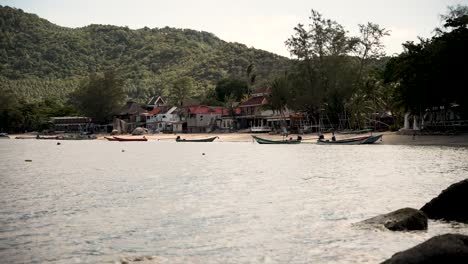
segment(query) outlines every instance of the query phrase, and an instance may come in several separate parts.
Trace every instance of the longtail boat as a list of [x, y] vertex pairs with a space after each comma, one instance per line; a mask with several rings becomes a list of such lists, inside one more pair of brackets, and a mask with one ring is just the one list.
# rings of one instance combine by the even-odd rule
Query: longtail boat
[[142, 138], [129, 138], [115, 137], [114, 135], [114, 139], [115, 139], [120, 142], [138, 141], [148, 141], [148, 139], [144, 137]]
[[114, 137], [105, 137], [105, 139], [107, 139], [109, 141], [117, 141], [119, 140]]
[[202, 139], [193, 139], [187, 140], [189, 139], [184, 139], [180, 138], [180, 137], [179, 135], [176, 139], [176, 142], [213, 142], [216, 138], [220, 138], [216, 136], [217, 137], [213, 137]]
[[378, 135], [376, 136], [367, 136], [351, 138], [332, 141], [328, 140], [321, 139], [319, 138], [317, 142], [317, 144], [330, 145], [351, 145], [368, 144], [372, 144], [382, 138], [382, 135]]
[[252, 135], [253, 138], [257, 143], [262, 144], [299, 144], [301, 143], [301, 139], [299, 136], [298, 139], [292, 140], [294, 139], [284, 140], [273, 140], [265, 139], [255, 136]]

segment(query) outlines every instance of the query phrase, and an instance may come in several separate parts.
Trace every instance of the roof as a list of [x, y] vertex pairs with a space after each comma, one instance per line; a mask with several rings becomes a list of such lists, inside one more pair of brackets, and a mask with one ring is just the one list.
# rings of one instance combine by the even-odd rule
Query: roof
[[143, 113], [147, 113], [147, 110], [143, 109], [139, 104], [133, 101], [128, 101], [119, 114], [120, 115], [134, 115]]
[[263, 96], [256, 96], [258, 97], [253, 97], [244, 102], [243, 102], [238, 106], [241, 107], [258, 106], [267, 104], [267, 99]]
[[252, 94], [265, 94], [269, 93], [270, 87], [268, 86], [262, 86], [264, 87], [260, 87], [256, 89], [255, 90]]
[[165, 103], [165, 102], [162, 98], [161, 96], [155, 96], [153, 97], [152, 97], [148, 103], [148, 105], [164, 105]]
[[187, 112], [190, 114], [218, 114], [223, 115], [228, 114], [228, 109], [220, 107], [204, 106], [197, 106], [195, 107], [189, 107], [187, 108]]
[[173, 112], [176, 109], [172, 109], [177, 107], [163, 106], [159, 106], [150, 111], [148, 115], [151, 116], [167, 112], [169, 115], [169, 111]]

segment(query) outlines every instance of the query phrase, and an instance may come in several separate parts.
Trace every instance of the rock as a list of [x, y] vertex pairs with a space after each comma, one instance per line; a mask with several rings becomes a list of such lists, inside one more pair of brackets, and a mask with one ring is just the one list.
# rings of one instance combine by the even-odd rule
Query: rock
[[446, 234], [444, 235], [436, 236], [412, 248], [395, 254], [389, 259], [383, 262], [382, 264], [417, 264], [446, 263], [457, 264], [468, 263], [468, 236], [457, 234]]
[[387, 214], [380, 215], [366, 220], [362, 222], [362, 223], [378, 227], [382, 226], [390, 230], [395, 231], [402, 231], [423, 230], [427, 230], [427, 217], [424, 213], [419, 210], [411, 208], [404, 208], [392, 212]]
[[147, 129], [140, 127], [135, 128], [132, 132], [132, 135], [142, 135], [147, 134]]
[[456, 221], [461, 222], [468, 223], [468, 179], [459, 182], [451, 185], [446, 189], [438, 196], [430, 201], [431, 202], [425, 204], [420, 210], [424, 212], [430, 219], [442, 219], [450, 221]]
[[119, 131], [115, 129], [113, 129], [111, 133], [111, 135], [115, 135], [119, 134]]

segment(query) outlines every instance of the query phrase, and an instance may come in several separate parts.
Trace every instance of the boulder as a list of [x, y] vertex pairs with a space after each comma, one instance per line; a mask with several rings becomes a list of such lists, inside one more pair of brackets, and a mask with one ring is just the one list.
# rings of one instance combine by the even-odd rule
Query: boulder
[[384, 227], [390, 230], [395, 231], [402, 231], [423, 230], [427, 230], [427, 217], [424, 213], [419, 210], [411, 208], [404, 208], [392, 212], [374, 217], [366, 220], [361, 223], [377, 227]]
[[147, 134], [147, 130], [146, 129], [141, 127], [139, 127], [135, 128], [132, 132], [132, 135], [142, 135]]
[[451, 185], [446, 189], [438, 196], [423, 206], [420, 210], [424, 212], [430, 219], [441, 219], [451, 221], [456, 221], [461, 222], [468, 223], [468, 179], [459, 182]]
[[446, 234], [444, 235], [436, 236], [412, 248], [395, 254], [389, 259], [383, 262], [382, 264], [423, 264], [439, 263], [464, 264], [468, 263], [468, 236], [457, 234]]

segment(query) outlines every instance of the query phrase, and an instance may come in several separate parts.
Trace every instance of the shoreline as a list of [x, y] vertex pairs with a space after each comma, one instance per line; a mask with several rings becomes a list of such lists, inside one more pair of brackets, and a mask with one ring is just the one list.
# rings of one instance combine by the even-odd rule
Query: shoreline
[[[453, 146], [451, 147], [461, 146], [465, 147], [468, 146], [468, 134], [450, 135], [405, 135], [397, 134], [397, 132], [383, 132], [381, 133], [372, 133], [375, 134], [382, 134], [383, 136], [382, 141], [379, 141], [378, 144], [387, 145], [405, 145], [428, 146], [432, 145], [437, 146]], [[178, 136], [185, 139], [199, 139], [209, 137], [217, 136], [220, 138], [215, 141], [222, 142], [252, 142], [252, 137], [253, 133], [196, 133], [158, 134], [146, 134], [145, 137], [152, 141], [167, 141], [174, 140]], [[313, 144], [317, 141], [317, 134], [305, 134], [301, 135], [304, 143]], [[285, 138], [279, 135], [271, 135], [264, 133], [257, 134], [262, 138], [277, 140]], [[12, 139], [18, 137], [35, 139], [35, 135], [27, 134], [13, 134], [8, 136]], [[337, 134], [337, 139], [341, 139], [358, 136], [366, 135], [368, 134], [351, 134], [343, 135]], [[105, 137], [109, 137], [109, 134], [96, 134], [98, 140], [106, 140]], [[331, 133], [324, 133], [325, 138], [331, 138]], [[118, 136], [127, 137], [132, 137], [131, 133]], [[287, 137], [297, 138], [298, 134], [292, 134]], [[142, 136], [134, 136], [138, 138]]]

